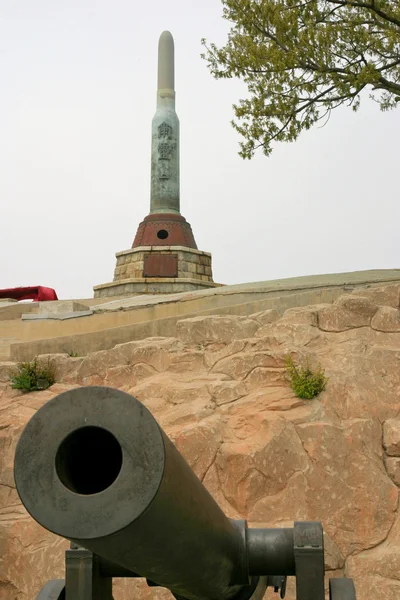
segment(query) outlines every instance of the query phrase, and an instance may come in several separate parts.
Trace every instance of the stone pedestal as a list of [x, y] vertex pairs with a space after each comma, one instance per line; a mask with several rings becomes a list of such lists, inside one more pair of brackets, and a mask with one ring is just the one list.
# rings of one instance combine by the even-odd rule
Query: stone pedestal
[[184, 246], [163, 246], [139, 246], [116, 254], [117, 261], [113, 282], [94, 286], [94, 298], [118, 296], [128, 296], [140, 294], [154, 294], [175, 293], [219, 286], [212, 281], [211, 254]]

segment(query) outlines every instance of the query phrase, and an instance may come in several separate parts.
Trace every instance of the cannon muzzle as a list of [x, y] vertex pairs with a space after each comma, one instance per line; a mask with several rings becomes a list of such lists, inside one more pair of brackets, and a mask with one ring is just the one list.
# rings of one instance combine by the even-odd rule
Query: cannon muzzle
[[171, 590], [175, 594], [196, 600], [229, 599], [250, 590], [244, 528], [227, 518], [150, 413], [138, 400], [123, 392], [111, 388], [94, 387], [74, 389], [61, 394], [39, 409], [27, 425], [18, 443], [15, 459], [15, 480], [22, 502], [33, 518], [45, 528], [86, 548], [110, 561]]

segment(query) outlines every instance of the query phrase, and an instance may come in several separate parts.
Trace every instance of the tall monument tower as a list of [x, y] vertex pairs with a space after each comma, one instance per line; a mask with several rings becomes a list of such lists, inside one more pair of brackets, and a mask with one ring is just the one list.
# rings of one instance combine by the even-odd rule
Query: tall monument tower
[[157, 107], [152, 123], [151, 176], [150, 212], [139, 225], [132, 248], [116, 254], [117, 262], [113, 282], [94, 286], [94, 297], [182, 292], [216, 286], [212, 279], [211, 254], [198, 250], [190, 225], [180, 213], [179, 162], [179, 120], [175, 110], [174, 57], [174, 41], [170, 32], [164, 31], [160, 36], [158, 48], [158, 74]]

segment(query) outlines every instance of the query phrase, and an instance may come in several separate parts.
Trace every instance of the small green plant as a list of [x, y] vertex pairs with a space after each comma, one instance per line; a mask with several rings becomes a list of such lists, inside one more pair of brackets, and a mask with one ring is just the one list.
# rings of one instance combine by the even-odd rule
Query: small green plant
[[24, 362], [18, 363], [15, 369], [9, 373], [12, 388], [22, 390], [24, 393], [46, 389], [55, 383], [55, 375], [54, 370], [48, 363], [47, 366], [40, 364], [36, 358], [30, 362]]
[[317, 365], [317, 369], [313, 371], [310, 366], [310, 362], [308, 357], [303, 365], [296, 366], [293, 361], [290, 355], [287, 355], [285, 359], [286, 379], [298, 398], [304, 399], [312, 399], [325, 389], [328, 380], [325, 375], [325, 373], [320, 364]]
[[70, 351], [67, 353], [69, 357], [79, 357], [79, 354], [78, 353], [73, 351]]

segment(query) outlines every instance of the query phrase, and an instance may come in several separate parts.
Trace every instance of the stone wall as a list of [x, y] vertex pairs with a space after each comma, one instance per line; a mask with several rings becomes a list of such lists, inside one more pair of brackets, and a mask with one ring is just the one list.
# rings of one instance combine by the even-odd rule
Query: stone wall
[[[349, 576], [355, 579], [358, 600], [397, 600], [400, 596], [400, 513], [398, 508], [400, 443], [400, 285], [394, 285], [342, 295], [334, 303], [289, 309], [282, 315], [270, 309], [243, 317], [230, 315], [197, 317], [178, 321], [173, 337], [138, 340], [77, 358], [61, 355], [43, 357], [57, 368], [57, 383], [47, 391], [22, 395], [7, 386], [9, 364], [0, 365], [0, 595], [2, 600], [32, 600], [46, 580], [63, 576], [63, 551], [68, 545], [33, 522], [19, 502], [13, 482], [13, 457], [17, 440], [28, 419], [45, 402], [61, 392], [75, 386], [106, 385], [127, 391], [146, 405], [229, 517], [247, 519], [252, 527], [291, 526], [294, 520], [321, 520], [324, 527], [327, 577]], [[289, 353], [295, 362], [309, 358], [313, 366], [320, 362], [329, 380], [326, 391], [311, 401], [298, 400], [284, 379], [284, 358]], [[128, 579], [115, 582], [114, 600], [172, 598], [168, 593]], [[290, 578], [287, 600], [293, 600], [294, 581]]]

